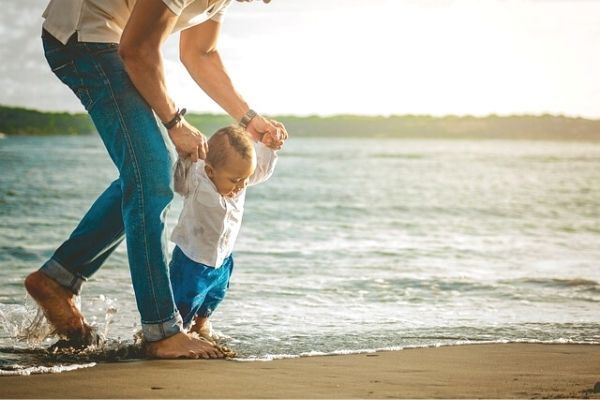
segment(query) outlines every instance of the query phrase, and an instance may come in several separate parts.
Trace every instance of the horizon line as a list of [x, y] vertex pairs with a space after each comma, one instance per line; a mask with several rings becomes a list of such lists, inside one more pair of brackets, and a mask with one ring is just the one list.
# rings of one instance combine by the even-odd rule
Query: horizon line
[[[493, 117], [505, 118], [516, 117], [553, 117], [573, 119], [580, 119], [600, 122], [600, 116], [596, 117], [590, 117], [565, 113], [560, 113], [545, 112], [541, 113], [512, 113], [508, 114], [504, 113], [474, 114], [418, 114], [414, 113], [398, 114], [397, 113], [375, 114], [341, 113], [328, 113], [324, 114], [314, 113], [302, 113], [298, 114], [282, 113], [277, 114], [265, 113], [261, 115], [275, 117], [316, 118], [363, 117], [372, 118], [415, 117], [424, 117], [440, 119], [449, 118], [468, 118], [483, 119]], [[46, 113], [88, 114], [85, 110], [76, 111], [64, 110], [45, 110], [37, 108], [31, 108], [18, 105], [9, 105], [0, 103], [0, 107], [11, 108], [17, 108], [25, 110]], [[189, 109], [188, 114], [220, 116], [231, 117], [224, 112], [222, 113], [195, 110]]]

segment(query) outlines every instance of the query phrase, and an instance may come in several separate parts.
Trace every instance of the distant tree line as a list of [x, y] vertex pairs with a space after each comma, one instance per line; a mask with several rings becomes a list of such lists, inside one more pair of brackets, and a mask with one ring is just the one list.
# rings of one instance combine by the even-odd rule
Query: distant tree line
[[76, 114], [63, 112], [42, 112], [35, 110], [13, 107], [0, 106], [0, 132], [11, 135], [27, 134], [36, 135], [54, 135], [58, 134], [69, 135], [90, 133], [94, 131], [94, 127], [90, 119], [87, 114], [79, 113]]
[[[295, 136], [326, 137], [387, 137], [410, 138], [484, 138], [574, 140], [600, 140], [600, 120], [594, 120], [553, 115], [522, 115], [502, 116], [492, 115], [484, 117], [462, 116], [453, 116], [437, 117], [422, 115], [364, 116], [355, 115], [315, 116], [300, 116], [282, 115], [275, 118], [283, 122], [291, 134]], [[43, 112], [21, 108], [0, 106], [0, 132], [11, 135], [28, 134], [38, 135], [73, 134], [88, 134], [95, 131], [93, 124], [85, 113]], [[219, 128], [234, 122], [229, 116], [218, 114], [190, 114], [186, 115], [186, 119], [208, 136]]]
[[276, 117], [284, 122], [288, 131], [300, 136], [387, 137], [410, 138], [463, 138], [528, 139], [577, 140], [600, 140], [600, 120], [593, 120], [551, 115], [522, 115], [502, 116], [492, 115], [484, 117], [462, 116], [453, 116], [437, 117], [422, 115], [393, 115], [388, 117], [376, 116], [337, 115], [329, 117], [312, 116], [308, 117], [282, 116]]

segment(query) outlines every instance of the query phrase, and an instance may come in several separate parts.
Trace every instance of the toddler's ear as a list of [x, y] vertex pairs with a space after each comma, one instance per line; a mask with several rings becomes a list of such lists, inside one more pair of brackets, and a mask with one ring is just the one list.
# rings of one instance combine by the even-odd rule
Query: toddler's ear
[[206, 163], [205, 162], [204, 168], [206, 173], [209, 178], [212, 178], [214, 174], [214, 170], [210, 164]]

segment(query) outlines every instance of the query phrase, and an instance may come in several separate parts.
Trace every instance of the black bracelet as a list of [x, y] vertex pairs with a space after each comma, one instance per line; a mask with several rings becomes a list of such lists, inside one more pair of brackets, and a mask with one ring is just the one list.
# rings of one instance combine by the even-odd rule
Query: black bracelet
[[165, 128], [168, 130], [174, 127], [180, 122], [187, 111], [186, 108], [181, 108], [183, 109], [178, 109], [175, 115], [171, 120], [167, 122], [163, 122], [161, 121]]

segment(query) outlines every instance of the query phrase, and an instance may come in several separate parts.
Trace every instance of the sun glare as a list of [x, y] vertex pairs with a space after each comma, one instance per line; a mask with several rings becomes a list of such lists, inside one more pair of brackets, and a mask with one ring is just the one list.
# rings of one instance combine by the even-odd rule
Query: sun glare
[[[319, 8], [294, 8], [275, 2], [271, 3], [273, 13], [252, 14], [240, 4], [232, 8], [221, 37], [221, 51], [231, 74], [239, 89], [255, 107], [270, 113], [319, 114], [353, 113], [364, 114], [468, 114], [555, 113], [600, 115], [599, 101], [591, 102], [591, 96], [600, 101], [600, 90], [590, 88], [589, 77], [600, 64], [600, 56], [585, 51], [591, 36], [588, 27], [596, 26], [597, 18], [586, 16], [586, 10], [600, 9], [598, 5], [582, 2], [576, 7], [564, 2], [482, 1], [466, 0], [461, 1], [373, 1], [367, 10], [363, 2], [348, 2], [341, 8], [336, 0]], [[196, 109], [220, 111], [187, 77], [184, 70], [173, 61], [168, 76], [174, 93]], [[560, 30], [560, 26], [568, 26], [571, 30]], [[260, 24], [261, 30], [249, 29]]]

